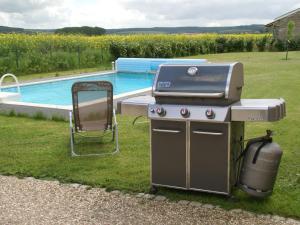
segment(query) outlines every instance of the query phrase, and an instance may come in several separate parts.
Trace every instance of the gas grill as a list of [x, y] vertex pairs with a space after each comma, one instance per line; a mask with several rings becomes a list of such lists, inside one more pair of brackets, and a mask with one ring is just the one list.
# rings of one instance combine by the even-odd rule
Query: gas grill
[[150, 130], [151, 140], [151, 178], [152, 192], [161, 186], [189, 190], [201, 191], [229, 195], [233, 186], [237, 180], [239, 168], [236, 160], [243, 148], [244, 132], [244, 121], [274, 121], [279, 120], [285, 116], [285, 103], [283, 99], [240, 99], [244, 83], [243, 74], [243, 66], [240, 62], [222, 64], [206, 63], [195, 65], [161, 65], [156, 75], [152, 92], [156, 102], [148, 106], [148, 115], [151, 120]]

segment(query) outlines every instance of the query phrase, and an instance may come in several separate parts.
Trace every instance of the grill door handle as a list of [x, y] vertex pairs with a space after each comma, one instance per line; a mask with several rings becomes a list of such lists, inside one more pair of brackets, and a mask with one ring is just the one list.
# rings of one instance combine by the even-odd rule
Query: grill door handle
[[221, 132], [214, 132], [202, 131], [196, 130], [192, 132], [195, 134], [209, 135], [220, 136], [224, 134]]
[[224, 96], [224, 92], [210, 93], [198, 93], [180, 92], [164, 92], [154, 91], [153, 94], [155, 96], [166, 96], [183, 97], [195, 97], [212, 98], [220, 98]]
[[168, 133], [174, 133], [174, 134], [182, 132], [179, 130], [175, 130], [163, 129], [159, 129], [155, 128], [151, 130], [155, 132]]

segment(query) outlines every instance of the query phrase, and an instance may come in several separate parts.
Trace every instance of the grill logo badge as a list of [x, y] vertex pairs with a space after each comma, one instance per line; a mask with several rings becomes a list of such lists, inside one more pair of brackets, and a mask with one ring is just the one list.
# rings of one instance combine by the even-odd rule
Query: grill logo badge
[[171, 82], [169, 81], [159, 81], [158, 84], [158, 88], [169, 88], [171, 86]]
[[187, 74], [191, 76], [195, 76], [197, 74], [198, 70], [198, 68], [196, 67], [190, 67], [189, 69], [188, 67]]

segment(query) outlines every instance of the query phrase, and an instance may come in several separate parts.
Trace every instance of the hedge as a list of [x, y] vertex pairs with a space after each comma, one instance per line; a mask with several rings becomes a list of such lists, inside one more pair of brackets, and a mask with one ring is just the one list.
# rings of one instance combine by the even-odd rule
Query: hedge
[[[120, 57], [138, 57], [167, 58], [188, 56], [200, 54], [210, 54], [214, 53], [264, 51], [284, 51], [286, 44], [280, 41], [274, 41], [270, 34], [166, 34], [148, 34], [126, 35], [108, 35], [98, 36], [68, 35], [46, 34], [0, 34], [0, 75], [8, 72], [18, 74], [16, 75], [66, 70], [80, 68], [95, 67], [100, 64], [107, 63]], [[290, 50], [300, 50], [300, 39], [290, 42]]]

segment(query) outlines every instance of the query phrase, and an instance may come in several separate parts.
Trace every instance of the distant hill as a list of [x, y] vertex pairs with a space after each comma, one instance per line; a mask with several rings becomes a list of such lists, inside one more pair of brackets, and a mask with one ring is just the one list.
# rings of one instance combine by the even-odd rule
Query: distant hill
[[18, 28], [12, 27], [0, 26], [0, 33], [54, 33], [55, 29], [30, 29]]
[[[190, 33], [218, 33], [222, 34], [239, 33], [266, 33], [265, 25], [255, 24], [253, 25], [230, 26], [224, 27], [164, 27], [142, 28], [131, 28], [109, 29], [105, 30], [107, 34], [127, 34], [148, 33], [165, 33], [169, 34]], [[10, 27], [0, 26], [0, 33], [53, 33], [57, 30], [53, 29], [27, 29]]]
[[241, 25], [243, 26], [239, 26], [217, 27], [164, 27], [142, 28], [135, 28], [113, 29], [106, 29], [106, 33], [109, 34], [121, 34], [142, 33], [167, 33], [171, 34], [182, 33], [220, 33], [224, 34], [235, 33], [262, 33], [266, 32], [265, 30], [265, 26], [263, 25]]
[[0, 26], [0, 33], [23, 33], [26, 31], [22, 28], [17, 28], [2, 26]]

